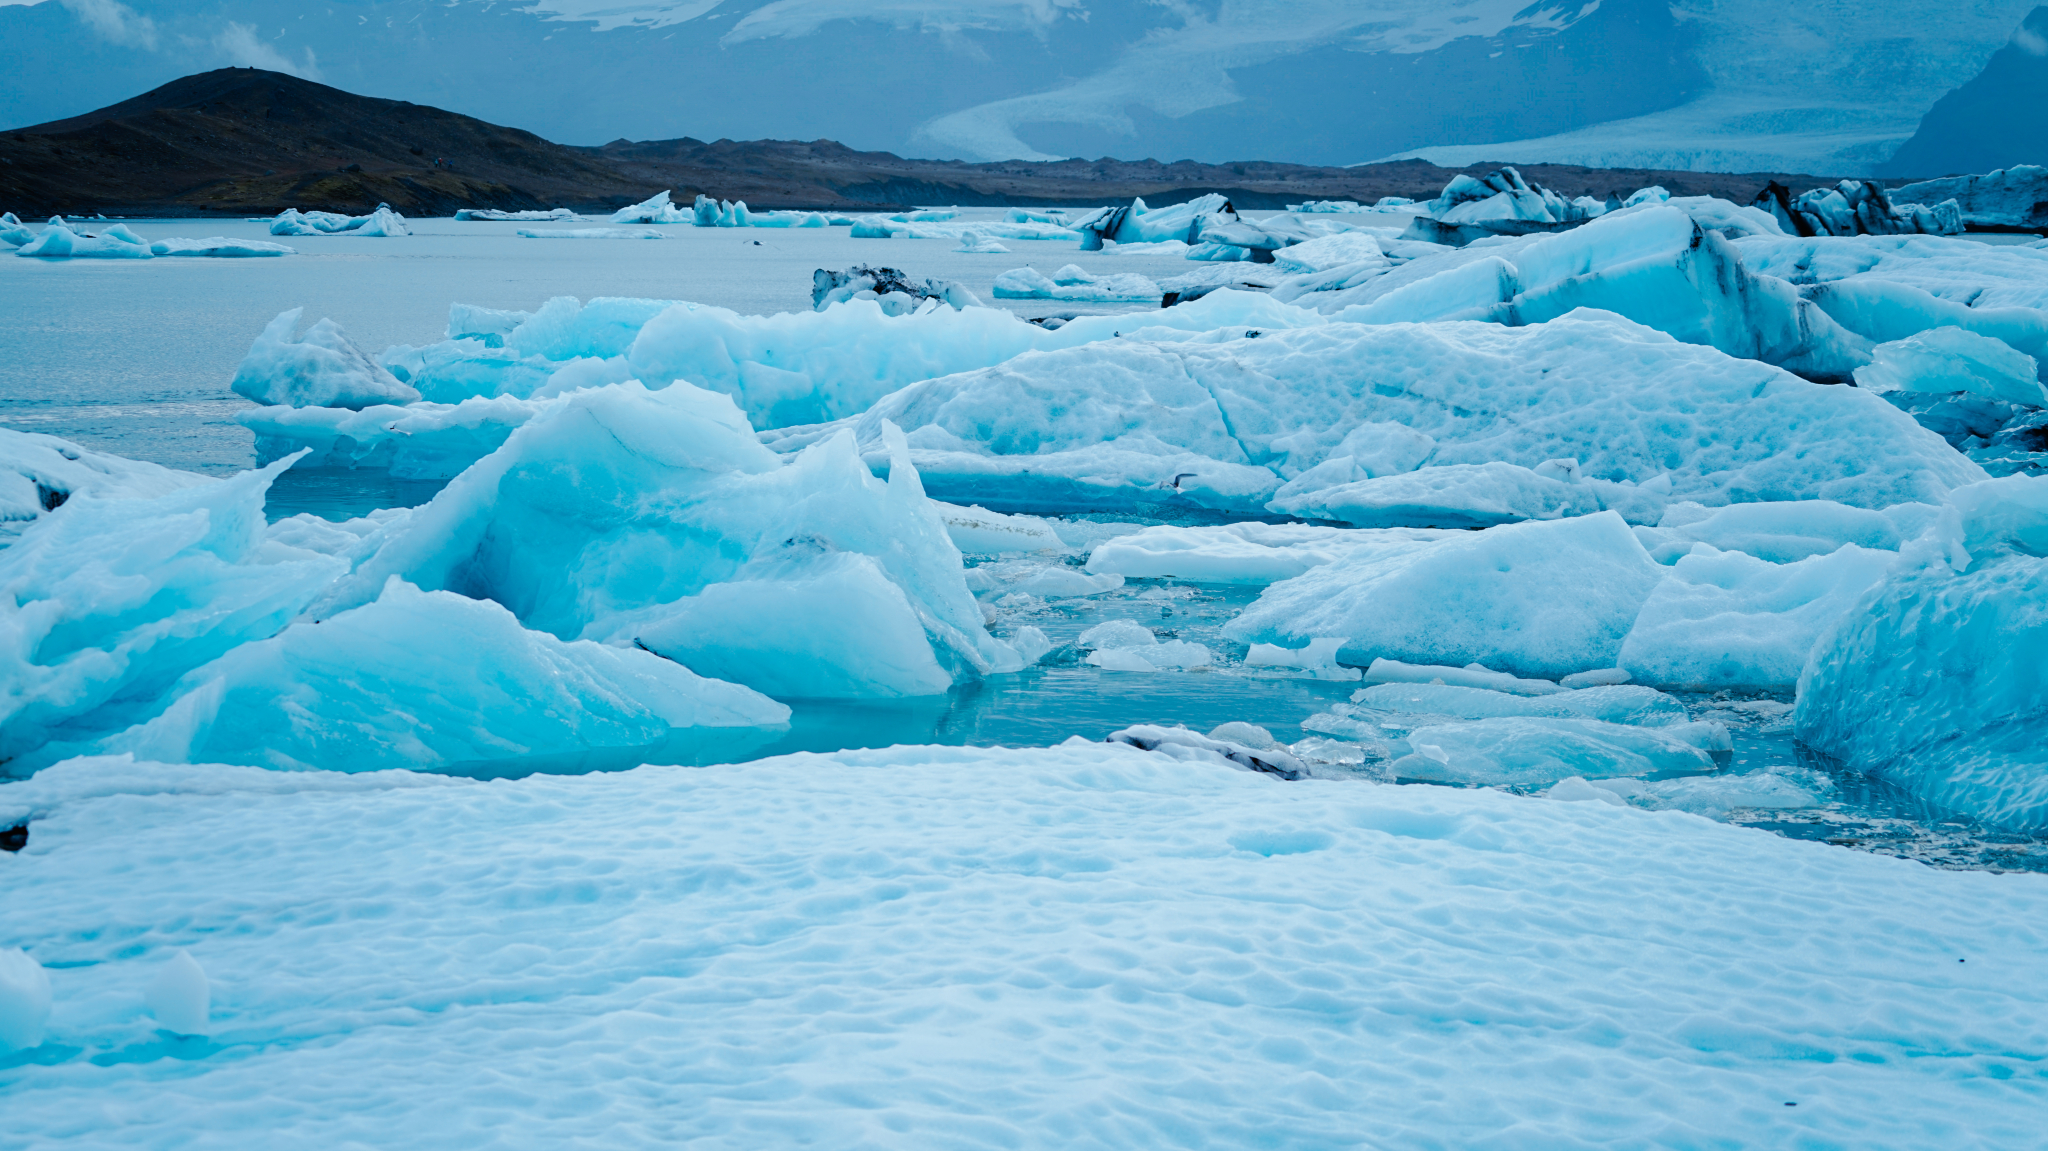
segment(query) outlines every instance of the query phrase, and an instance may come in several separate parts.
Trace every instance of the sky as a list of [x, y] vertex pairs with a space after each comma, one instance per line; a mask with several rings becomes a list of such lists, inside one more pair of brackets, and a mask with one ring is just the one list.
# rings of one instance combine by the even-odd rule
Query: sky
[[617, 139], [820, 138], [913, 156], [982, 160], [1071, 156], [1347, 164], [1412, 154], [1471, 163], [1475, 157], [1661, 167], [1858, 174], [1876, 167], [1907, 140], [1936, 99], [1977, 75], [2027, 16], [2028, 0], [1951, 0], [1941, 5], [1873, 5], [1864, 0], [1264, 0], [174, 0], [0, 0], [0, 125], [19, 127], [89, 111], [192, 72], [230, 65], [269, 67], [367, 94], [433, 104], [577, 145]]

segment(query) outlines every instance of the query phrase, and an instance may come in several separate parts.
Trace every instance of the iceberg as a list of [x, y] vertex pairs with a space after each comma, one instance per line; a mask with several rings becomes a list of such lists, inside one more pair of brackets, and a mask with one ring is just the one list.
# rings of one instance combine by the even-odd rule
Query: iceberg
[[154, 256], [149, 244], [125, 225], [116, 224], [94, 233], [75, 228], [60, 217], [53, 217], [42, 232], [16, 249], [16, 256], [51, 259], [74, 258], [150, 259]]
[[[617, 224], [654, 224], [690, 222], [697, 217], [695, 213], [686, 211], [671, 202], [671, 191], [664, 190], [645, 200], [616, 210], [610, 217], [610, 222]], [[704, 199], [701, 195], [697, 201], [701, 205]]]
[[1391, 266], [1379, 242], [1372, 234], [1362, 231], [1347, 231], [1316, 238], [1275, 252], [1273, 262], [1279, 270], [1292, 274], [1322, 272], [1341, 267], [1357, 273], [1373, 267], [1384, 269]]
[[1477, 786], [1548, 787], [1569, 778], [1601, 779], [1682, 773], [1706, 774], [1718, 766], [1704, 743], [1712, 744], [1714, 732], [1727, 737], [1716, 725], [1696, 725], [1713, 731], [1689, 732], [1691, 726], [1645, 727], [1580, 718], [1514, 717], [1431, 724], [1411, 730], [1405, 742], [1412, 750], [1395, 758], [1388, 767], [1398, 779]]
[[35, 237], [35, 233], [22, 222], [12, 211], [0, 213], [0, 244], [17, 247], [30, 243]]
[[981, 306], [981, 302], [968, 287], [956, 281], [911, 277], [895, 268], [858, 265], [842, 271], [819, 269], [813, 273], [812, 311], [821, 312], [834, 305], [857, 299], [874, 299], [886, 315], [896, 316], [915, 311], [929, 300], [943, 302], [955, 310]]
[[1164, 292], [1155, 281], [1141, 275], [1126, 272], [1097, 277], [1074, 265], [1065, 265], [1049, 278], [1030, 267], [1013, 269], [996, 276], [993, 293], [999, 299], [1040, 299], [1095, 302], [1149, 301], [1161, 298]]
[[1904, 201], [1920, 203], [1956, 202], [1964, 225], [1987, 230], [2037, 231], [2048, 227], [2048, 168], [2032, 165], [2016, 165], [1978, 175], [1962, 175], [1902, 185], [1891, 194]]
[[1073, 220], [1067, 227], [1081, 235], [1081, 250], [1100, 250], [1106, 242], [1124, 243], [1180, 240], [1192, 246], [1201, 244], [1205, 230], [1238, 221], [1238, 215], [1225, 195], [1210, 193], [1186, 202], [1157, 209], [1150, 209], [1140, 197], [1127, 206], [1100, 209]]
[[104, 499], [146, 499], [217, 482], [213, 478], [92, 450], [54, 436], [0, 428], [0, 550], [25, 528], [81, 495]]
[[296, 209], [287, 209], [274, 218], [269, 228], [271, 235], [311, 236], [345, 234], [373, 237], [394, 237], [411, 235], [403, 217], [381, 202], [374, 211], [362, 216], [350, 216], [320, 211], [302, 212]]
[[154, 719], [104, 741], [104, 751], [170, 762], [232, 763], [292, 770], [444, 769], [466, 763], [571, 755], [592, 750], [657, 744], [676, 729], [770, 727], [787, 723], [789, 708], [745, 687], [706, 678], [647, 651], [560, 639], [524, 629], [503, 606], [446, 592], [424, 592], [393, 578], [374, 602], [318, 621], [294, 623], [272, 637], [243, 644], [182, 678], [176, 703]]
[[1940, 393], [1962, 392], [1994, 400], [2037, 408], [2048, 407], [2048, 388], [2043, 385], [2035, 359], [2002, 341], [1957, 327], [1930, 328], [1901, 340], [1875, 345], [1872, 362], [1853, 373], [1857, 386], [1878, 393], [1901, 391]]
[[1798, 681], [1795, 729], [1799, 740], [1862, 771], [1878, 775], [1942, 808], [1998, 826], [2036, 833], [2048, 828], [2048, 748], [2040, 737], [2048, 716], [2048, 677], [2043, 676], [2041, 653], [2048, 648], [2048, 478], [2015, 475], [1951, 492], [1941, 521], [1815, 645]]
[[245, 643], [268, 638], [286, 625], [348, 569], [345, 560], [268, 542], [263, 507], [269, 485], [291, 460], [256, 471], [143, 499], [80, 494], [28, 527], [0, 556], [0, 729], [0, 758], [13, 773], [35, 770], [160, 712], [179, 677]]
[[1380, 657], [1407, 662], [1456, 666], [1474, 662], [1518, 676], [1551, 679], [1588, 668], [1614, 666], [1624, 638], [1663, 575], [1618, 515], [1604, 512], [1570, 519], [1517, 524], [1410, 543], [1337, 560], [1271, 586], [1222, 630], [1232, 640], [1298, 647], [1317, 637], [1344, 636], [1342, 659], [1363, 666]]
[[1688, 501], [1669, 503], [1655, 527], [1635, 527], [1635, 533], [1657, 562], [1670, 565], [1693, 550], [1695, 544], [1706, 543], [1718, 550], [1741, 552], [1773, 564], [1790, 564], [1811, 557], [1828, 555], [1847, 545], [1894, 552], [1926, 531], [1940, 514], [1939, 506], [1928, 503], [1903, 503], [1877, 510], [1855, 507], [1822, 498], [1791, 501], [1763, 501], [1712, 508]]
[[1881, 185], [1871, 181], [1844, 179], [1831, 188], [1817, 188], [1794, 197], [1784, 184], [1772, 180], [1751, 205], [1772, 213], [1787, 234], [1803, 237], [1910, 234], [1954, 235], [1965, 230], [1960, 208], [1952, 198], [1929, 207], [1915, 202], [1894, 204]]
[[1638, 681], [1699, 691], [1737, 688], [1787, 690], [1795, 685], [1816, 642], [1855, 606], [1863, 593], [1880, 581], [1899, 557], [1894, 553], [1847, 544], [1833, 552], [1780, 564], [1701, 543], [1680, 559], [1650, 594], [1621, 646], [1616, 663]]
[[281, 313], [263, 329], [240, 365], [230, 387], [237, 394], [270, 406], [357, 408], [420, 400], [420, 391], [399, 380], [356, 346], [331, 319], [322, 319], [295, 338], [294, 333], [304, 308], [295, 308]]
[[957, 252], [969, 254], [1007, 254], [1010, 250], [992, 237], [976, 229], [968, 229], [962, 232], [959, 246], [953, 249]]
[[520, 425], [505, 442], [387, 534], [369, 557], [315, 607], [324, 618], [371, 601], [392, 575], [418, 587], [496, 600], [528, 626], [561, 638], [643, 646], [704, 674], [791, 696], [894, 696], [932, 694], [969, 678], [1022, 666], [1014, 651], [987, 634], [939, 510], [925, 495], [899, 443], [887, 482], [874, 479], [844, 432], [822, 440], [785, 461], [761, 445], [730, 398], [680, 382], [657, 392], [629, 382], [570, 393]]
[[[1252, 295], [1221, 290], [1198, 302], [1143, 315], [1075, 320], [1050, 337], [1097, 333], [1113, 324], [1122, 337], [1017, 356], [998, 365], [911, 384], [880, 399], [852, 425], [871, 452], [885, 420], [905, 429], [923, 481], [940, 498], [1004, 511], [1198, 506], [1248, 517], [1264, 513], [1288, 483], [1286, 508], [1302, 508], [1314, 489], [1356, 481], [1360, 454], [1395, 474], [1426, 466], [1508, 464], [1533, 471], [1565, 457], [1579, 466], [1553, 469], [1648, 524], [1660, 502], [1728, 503], [1819, 498], [1875, 509], [1912, 501], [1935, 503], [1952, 488], [1983, 479], [1982, 470], [1884, 400], [1859, 389], [1816, 385], [1767, 365], [1676, 340], [1622, 318], [1586, 311], [1522, 328], [1472, 322], [1372, 325], [1307, 320], [1301, 328], [1209, 327]], [[1206, 318], [1199, 338], [1141, 325]], [[1276, 320], [1303, 312], [1265, 300]]]
[[579, 220], [583, 218], [570, 209], [558, 207], [551, 210], [528, 210], [510, 211], [494, 209], [461, 209], [455, 212], [454, 219], [458, 221], [501, 221], [534, 222]]
[[552, 403], [501, 396], [468, 398], [457, 404], [422, 402], [399, 405], [378, 403], [364, 408], [262, 406], [237, 412], [234, 419], [254, 433], [257, 458], [266, 463], [303, 450], [311, 452], [302, 463], [306, 468], [379, 469], [401, 479], [450, 479], [502, 445], [512, 432]]
[[1427, 682], [1385, 682], [1354, 691], [1350, 702], [1376, 711], [1464, 720], [1522, 717], [1575, 718], [1638, 726], [1666, 727], [1691, 722], [1686, 708], [1677, 698], [1649, 687], [1630, 685], [1606, 685], [1535, 695], [1458, 684]]

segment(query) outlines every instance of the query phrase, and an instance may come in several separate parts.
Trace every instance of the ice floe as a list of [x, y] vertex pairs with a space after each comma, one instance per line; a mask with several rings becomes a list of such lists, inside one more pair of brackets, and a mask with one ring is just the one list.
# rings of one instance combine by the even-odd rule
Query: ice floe
[[360, 216], [351, 216], [321, 211], [302, 212], [297, 209], [287, 209], [274, 218], [269, 229], [272, 235], [310, 236], [343, 234], [370, 237], [394, 237], [411, 235], [410, 229], [402, 216], [381, 202], [373, 212]]
[[323, 318], [301, 334], [295, 334], [304, 308], [294, 308], [280, 314], [263, 329], [240, 365], [230, 387], [235, 392], [263, 404], [308, 407], [358, 408], [420, 400], [421, 392], [402, 382], [356, 346], [332, 320]]
[[239, 763], [285, 769], [416, 769], [653, 745], [677, 729], [779, 726], [789, 719], [788, 707], [737, 684], [708, 679], [644, 649], [564, 640], [526, 629], [500, 605], [447, 592], [423, 592], [394, 577], [374, 602], [319, 620], [295, 623], [270, 638], [243, 644], [184, 676], [176, 704], [147, 723], [103, 741], [104, 750], [173, 762]]
[[1817, 643], [1798, 683], [1796, 726], [1800, 740], [1857, 768], [1882, 776], [1948, 810], [2021, 831], [2048, 828], [2048, 756], [2039, 734], [2048, 714], [2048, 680], [2041, 675], [2041, 653], [2048, 647], [2048, 478], [2013, 475], [1952, 492], [1944, 518]]
[[428, 590], [444, 589], [496, 600], [528, 626], [561, 637], [641, 645], [704, 674], [783, 696], [921, 695], [942, 692], [956, 682], [1021, 664], [1014, 652], [987, 634], [938, 509], [927, 499], [906, 459], [883, 481], [873, 479], [843, 432], [785, 460], [762, 447], [730, 398], [680, 383], [654, 393], [635, 383], [578, 391], [547, 407], [390, 533], [316, 608], [322, 617], [371, 601], [391, 575]]
[[1614, 666], [1623, 640], [1662, 574], [1617, 514], [1605, 512], [1558, 521], [1529, 523], [1408, 543], [1339, 559], [1272, 586], [1223, 630], [1233, 639], [1298, 647], [1316, 637], [1343, 636], [1345, 662], [1363, 665], [1378, 656], [1415, 663], [1460, 665], [1476, 661], [1517, 675], [1551, 679], [1588, 668]]
[[501, 221], [524, 222], [567, 221], [583, 219], [579, 214], [567, 208], [560, 207], [549, 210], [522, 210], [512, 211], [493, 209], [461, 209], [455, 212], [453, 218], [458, 221]]

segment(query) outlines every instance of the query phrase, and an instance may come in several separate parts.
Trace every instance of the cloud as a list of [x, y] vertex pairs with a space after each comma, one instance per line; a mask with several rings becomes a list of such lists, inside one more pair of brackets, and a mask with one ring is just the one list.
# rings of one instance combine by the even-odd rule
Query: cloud
[[157, 35], [154, 23], [150, 18], [139, 14], [118, 0], [61, 0], [63, 7], [109, 42], [121, 46], [155, 50], [157, 43]]
[[290, 74], [309, 80], [321, 80], [322, 76], [312, 50], [306, 48], [304, 63], [295, 63], [269, 44], [259, 40], [254, 25], [229, 22], [213, 41], [215, 48], [228, 57], [230, 63], [237, 66], [246, 66]]

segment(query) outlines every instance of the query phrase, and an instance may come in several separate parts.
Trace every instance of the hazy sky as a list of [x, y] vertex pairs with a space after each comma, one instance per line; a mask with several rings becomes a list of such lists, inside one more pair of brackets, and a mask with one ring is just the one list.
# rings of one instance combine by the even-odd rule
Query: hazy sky
[[2030, 0], [1952, 0], [1940, 5], [1874, 5], [1865, 0], [1234, 0], [212, 0], [0, 0], [0, 123], [16, 127], [91, 110], [188, 73], [236, 63], [292, 72], [359, 92], [438, 105], [574, 143], [683, 136], [821, 138], [915, 155], [980, 159], [1069, 155], [1352, 163], [1431, 146], [1513, 144], [1530, 158], [1662, 159], [1665, 167], [1789, 167], [1837, 173], [1883, 161], [1941, 95], [1974, 76], [2025, 17]]

